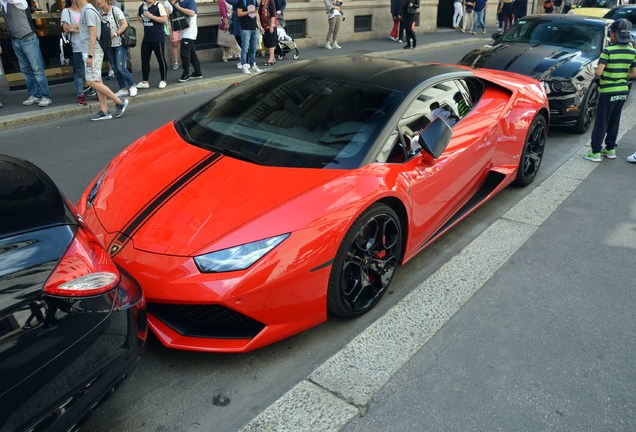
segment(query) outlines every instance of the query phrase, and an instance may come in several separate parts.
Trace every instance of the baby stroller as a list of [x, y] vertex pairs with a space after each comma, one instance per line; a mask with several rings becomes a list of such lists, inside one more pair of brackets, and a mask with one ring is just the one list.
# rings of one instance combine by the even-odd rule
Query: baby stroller
[[275, 54], [277, 59], [280, 60], [284, 59], [285, 55], [293, 51], [293, 59], [296, 60], [299, 58], [299, 51], [295, 42], [293, 38], [287, 34], [284, 26], [285, 22], [284, 18], [281, 15], [277, 20], [277, 44], [275, 48]]

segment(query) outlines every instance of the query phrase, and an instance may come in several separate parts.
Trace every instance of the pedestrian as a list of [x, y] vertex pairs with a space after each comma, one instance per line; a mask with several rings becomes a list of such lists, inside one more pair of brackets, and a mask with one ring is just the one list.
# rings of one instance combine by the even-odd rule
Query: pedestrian
[[340, 25], [343, 19], [342, 8], [342, 2], [337, 0], [324, 0], [327, 16], [328, 14], [328, 23], [329, 27], [326, 38], [325, 49], [340, 49], [341, 47], [337, 41], [338, 34]]
[[404, 21], [406, 44], [403, 48], [405, 49], [416, 48], [416, 36], [414, 31], [415, 23], [416, 16], [419, 11], [419, 0], [404, 0], [401, 18]]
[[121, 36], [129, 25], [124, 14], [118, 7], [113, 5], [114, 0], [97, 0], [96, 4], [101, 10], [102, 17], [107, 21], [111, 30], [111, 48], [109, 53], [106, 53], [110, 64], [114, 71], [119, 87], [116, 96], [136, 96], [138, 91], [131, 73], [127, 70], [128, 48], [122, 44]]
[[80, 18], [79, 33], [81, 41], [81, 47], [82, 53], [85, 63], [85, 79], [88, 85], [96, 91], [100, 106], [100, 111], [93, 116], [91, 120], [95, 121], [112, 119], [112, 116], [108, 109], [107, 100], [109, 99], [115, 102], [116, 106], [116, 113], [115, 117], [121, 117], [125, 112], [129, 102], [128, 99], [123, 99], [114, 94], [110, 88], [103, 84], [101, 77], [104, 53], [98, 41], [99, 35], [101, 35], [101, 20], [99, 12], [86, 0], [77, 0], [80, 9]]
[[242, 44], [241, 49], [241, 61], [242, 73], [247, 74], [258, 73], [262, 72], [256, 64], [256, 54], [258, 39], [258, 32], [262, 31], [260, 21], [257, 17], [257, 0], [240, 0], [237, 8], [237, 12], [240, 20]]
[[473, 14], [475, 4], [473, 0], [466, 0], [464, 5], [465, 10], [462, 27], [462, 34], [466, 31], [471, 31], [473, 24]]
[[503, 0], [498, 0], [497, 11], [497, 16], [498, 26], [497, 30], [502, 30], [503, 28], [504, 15], [503, 12]]
[[454, 0], [454, 6], [453, 23], [453, 27], [455, 30], [462, 31], [462, 29], [460, 26], [461, 21], [463, 16], [463, 0]]
[[554, 12], [554, 8], [552, 0], [545, 0], [543, 5], [544, 11], [544, 13], [549, 14], [547, 13], [552, 13]]
[[400, 21], [400, 8], [402, 0], [391, 0], [390, 6], [390, 10], [393, 21], [393, 25], [390, 34], [389, 38], [396, 42], [402, 37], [399, 37]]
[[554, 13], [561, 13], [562, 10], [563, 0], [553, 0], [553, 7]]
[[503, 26], [503, 31], [506, 32], [512, 24], [514, 11], [513, 10], [513, 0], [503, 0], [502, 3]]
[[[226, 0], [226, 3], [233, 7], [233, 12], [230, 17], [230, 24], [229, 29], [230, 33], [234, 36], [240, 50], [242, 46], [242, 30], [240, 24], [240, 19], [238, 15], [238, 10], [237, 8], [238, 2], [243, 0]], [[239, 61], [237, 64], [237, 69], [242, 69], [242, 63], [240, 60], [240, 52], [239, 54]]]
[[264, 30], [263, 35], [263, 43], [267, 49], [268, 55], [268, 59], [264, 63], [265, 66], [272, 66], [276, 62], [274, 53], [277, 42], [276, 21], [276, 12], [274, 0], [260, 0], [259, 11], [259, 15], [261, 22], [261, 26]]
[[521, 19], [526, 16], [527, 10], [527, 0], [514, 0], [513, 3], [513, 13], [514, 21], [515, 23]]
[[481, 27], [484, 34], [486, 33], [485, 16], [486, 11], [487, 7], [487, 0], [475, 0], [473, 29], [472, 28], [471, 34], [476, 34], [477, 28]]
[[276, 15], [277, 19], [277, 20], [284, 19], [284, 11], [286, 7], [286, 0], [275, 0]]
[[21, 103], [28, 106], [36, 104], [40, 107], [46, 107], [52, 104], [48, 82], [44, 69], [44, 63], [40, 49], [39, 41], [31, 15], [28, 4], [26, 0], [0, 0], [0, 5], [2, 9], [5, 22], [12, 36], [11, 43], [19, 64], [20, 70], [24, 76], [29, 97]]
[[168, 16], [167, 31], [165, 25], [163, 30], [166, 30], [166, 34], [169, 38], [171, 57], [172, 62], [171, 62], [173, 70], [178, 70], [180, 66], [179, 62], [180, 60], [179, 46], [180, 44], [180, 32], [173, 29], [172, 20], [174, 8], [173, 7], [169, 0], [164, 0], [163, 4], [165, 9]]
[[565, 14], [566, 14], [571, 10], [572, 6], [572, 0], [564, 0], [564, 3], [562, 13]]
[[166, 87], [167, 69], [167, 63], [165, 57], [165, 36], [164, 25], [167, 21], [167, 13], [162, 4], [153, 0], [146, 0], [138, 7], [138, 19], [142, 23], [144, 31], [143, 39], [141, 45], [142, 81], [137, 84], [137, 89], [149, 89], [150, 59], [153, 52], [159, 65], [160, 79], [158, 88], [162, 89]]
[[[583, 158], [595, 162], [600, 162], [602, 156], [611, 159], [616, 159], [616, 141], [618, 133], [622, 108], [629, 94], [629, 88], [626, 81], [630, 78], [636, 78], [636, 49], [632, 46], [631, 31], [631, 22], [626, 19], [622, 18], [613, 22], [610, 26], [610, 45], [603, 50], [594, 74], [600, 78], [599, 85], [599, 97], [595, 122], [591, 136], [591, 150]], [[601, 148], [604, 140], [606, 148]]]
[[60, 19], [61, 25], [67, 39], [71, 44], [73, 53], [71, 60], [73, 71], [73, 81], [78, 105], [83, 106], [87, 104], [84, 92], [84, 79], [85, 75], [84, 66], [84, 60], [82, 54], [82, 47], [79, 33], [80, 13], [80, 9], [76, 0], [66, 0], [65, 6], [61, 13]]
[[[196, 47], [195, 43], [198, 35], [197, 16], [197, 6], [194, 0], [170, 0], [174, 8], [189, 17], [188, 23], [188, 27], [180, 31], [180, 42], [181, 60], [183, 72], [178, 81], [185, 82], [191, 79], [199, 79], [203, 78], [200, 62], [196, 51]], [[190, 64], [193, 68], [193, 73], [190, 75]]]
[[[229, 4], [224, 0], [219, 0], [219, 13], [221, 20], [219, 27], [219, 31], [230, 31], [230, 18], [233, 13], [233, 9], [231, 4]], [[235, 44], [233, 47], [222, 46], [222, 61], [226, 63], [231, 59], [239, 57], [240, 59], [240, 53], [239, 46]]]

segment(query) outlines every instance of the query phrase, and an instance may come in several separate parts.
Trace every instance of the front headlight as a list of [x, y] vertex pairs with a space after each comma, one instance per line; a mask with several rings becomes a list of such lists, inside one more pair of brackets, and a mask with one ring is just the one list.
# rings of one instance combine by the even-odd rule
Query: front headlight
[[249, 267], [260, 259], [289, 236], [289, 233], [285, 234], [230, 248], [194, 257], [194, 260], [198, 268], [202, 273], [225, 272], [243, 270]]
[[549, 84], [551, 88], [554, 92], [565, 93], [575, 93], [577, 90], [573, 83], [570, 81], [560, 80], [556, 80], [558, 81], [553, 81], [549, 82]]

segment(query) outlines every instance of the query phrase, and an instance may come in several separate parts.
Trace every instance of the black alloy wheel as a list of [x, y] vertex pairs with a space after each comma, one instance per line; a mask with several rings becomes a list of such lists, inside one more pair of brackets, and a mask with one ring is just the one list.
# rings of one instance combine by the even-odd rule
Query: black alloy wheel
[[577, 121], [573, 128], [574, 132], [581, 134], [586, 133], [593, 121], [598, 104], [599, 96], [598, 86], [596, 82], [593, 82], [588, 89], [583, 107], [580, 111]]
[[395, 270], [399, 264], [402, 250], [402, 230], [398, 216], [393, 209], [383, 203], [376, 203], [363, 212], [346, 234], [338, 250], [332, 266], [327, 295], [328, 312], [341, 317], [348, 318], [357, 317], [371, 310], [380, 300], [386, 291], [392, 279]]
[[529, 184], [533, 181], [537, 174], [543, 158], [545, 150], [545, 146], [547, 138], [547, 121], [543, 115], [538, 115], [533, 121], [528, 132], [520, 159], [515, 184], [521, 186], [525, 186]]

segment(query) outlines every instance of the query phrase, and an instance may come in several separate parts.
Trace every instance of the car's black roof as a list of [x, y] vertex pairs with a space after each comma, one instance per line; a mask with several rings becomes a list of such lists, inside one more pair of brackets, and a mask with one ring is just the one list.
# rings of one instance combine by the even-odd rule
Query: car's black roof
[[460, 74], [466, 76], [471, 76], [472, 72], [460, 67], [449, 65], [416, 62], [403, 60], [380, 58], [368, 56], [339, 56], [310, 60], [295, 63], [278, 69], [278, 72], [283, 73], [309, 75], [346, 81], [359, 82], [373, 86], [391, 89], [407, 93], [425, 81], [443, 75], [449, 75]]
[[15, 233], [69, 222], [69, 213], [63, 196], [57, 187], [47, 174], [30, 162], [0, 153], [0, 210], [0, 237]]

